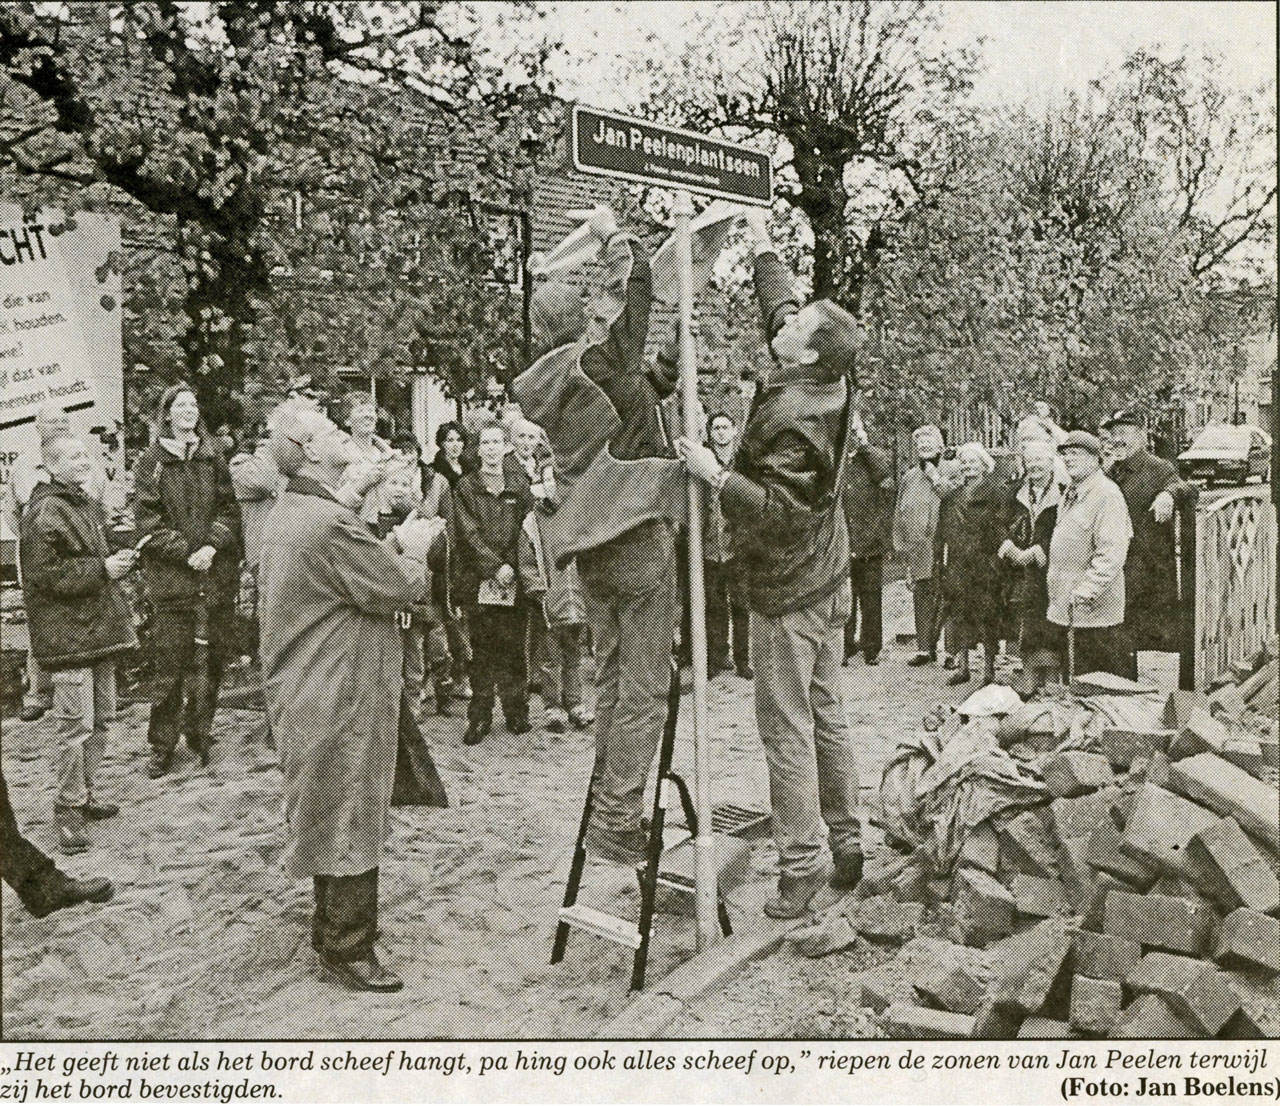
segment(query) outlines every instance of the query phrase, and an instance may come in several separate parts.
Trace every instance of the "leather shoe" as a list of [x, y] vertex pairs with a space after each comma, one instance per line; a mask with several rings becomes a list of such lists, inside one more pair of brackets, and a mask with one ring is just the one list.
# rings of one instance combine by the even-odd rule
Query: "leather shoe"
[[831, 889], [843, 892], [854, 889], [861, 880], [864, 861], [863, 855], [859, 850], [845, 853], [835, 853], [834, 858], [834, 863], [830, 881]]
[[748, 665], [739, 665], [736, 670], [739, 677], [745, 680], [752, 680], [754, 676], [752, 668]]
[[969, 682], [971, 675], [969, 671], [963, 670], [958, 670], [949, 677], [946, 682], [948, 686], [957, 686]]
[[148, 774], [153, 779], [161, 778], [169, 772], [173, 758], [173, 751], [153, 748], [151, 752], [148, 764]]
[[463, 737], [463, 744], [470, 746], [479, 744], [491, 731], [492, 722], [474, 718], [468, 725]]
[[46, 713], [48, 708], [42, 705], [33, 704], [23, 706], [19, 713], [19, 719], [24, 722], [31, 722], [39, 720]]
[[905, 662], [910, 666], [917, 667], [936, 662], [936, 654], [928, 653], [917, 653]]
[[117, 816], [120, 812], [120, 807], [116, 804], [105, 802], [96, 802], [90, 798], [83, 809], [85, 818], [92, 821], [104, 820]]
[[344, 961], [335, 960], [321, 953], [318, 958], [324, 969], [353, 990], [380, 993], [395, 993], [403, 988], [403, 980], [380, 964], [374, 952], [370, 951], [365, 957], [356, 960]]
[[794, 876], [784, 873], [779, 878], [777, 895], [764, 904], [764, 913], [771, 918], [783, 920], [797, 919], [806, 915], [815, 896], [828, 883], [829, 873], [827, 868], [823, 867], [808, 875]]
[[85, 817], [83, 808], [55, 804], [55, 820], [58, 831], [59, 850], [66, 855], [74, 855], [87, 851], [91, 846], [91, 842], [85, 831]]
[[880, 657], [878, 653], [864, 656], [864, 661], [865, 665], [872, 666], [878, 665], [880, 662]]
[[41, 889], [40, 901], [27, 908], [34, 917], [41, 918], [57, 910], [75, 906], [85, 902], [105, 903], [114, 896], [114, 887], [110, 880], [101, 877], [84, 880], [77, 880], [55, 869], [47, 887]]

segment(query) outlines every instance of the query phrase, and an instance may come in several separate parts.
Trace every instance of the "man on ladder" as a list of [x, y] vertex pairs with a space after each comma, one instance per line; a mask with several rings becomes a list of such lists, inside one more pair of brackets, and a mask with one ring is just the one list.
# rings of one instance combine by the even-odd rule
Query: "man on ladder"
[[588, 856], [636, 869], [646, 865], [648, 839], [641, 825], [644, 788], [663, 730], [677, 616], [675, 527], [682, 514], [683, 467], [671, 456], [659, 414], [659, 402], [675, 391], [677, 367], [665, 358], [652, 367], [644, 358], [652, 295], [648, 252], [633, 234], [619, 229], [612, 211], [601, 206], [588, 214], [587, 229], [599, 244], [605, 277], [585, 310], [579, 288], [555, 279], [534, 288], [531, 309], [535, 361], [512, 385], [524, 415], [545, 428], [556, 459], [560, 506], [542, 521], [549, 552], [561, 564], [576, 556], [595, 648], [597, 671], [597, 751], [585, 843]]
[[[848, 535], [840, 498], [845, 443], [849, 430], [857, 324], [850, 314], [827, 299], [802, 307], [792, 290], [790, 276], [770, 241], [763, 210], [755, 207], [745, 216], [755, 239], [755, 285], [775, 366], [758, 390], [731, 470], [723, 467], [710, 449], [686, 437], [676, 445], [691, 474], [719, 489], [721, 505], [734, 531], [735, 555], [744, 567], [752, 616], [752, 651], [757, 721], [768, 764], [774, 828], [780, 863], [778, 894], [763, 907], [770, 918], [801, 918], [828, 878], [836, 890], [849, 890], [860, 881], [863, 861], [857, 812], [859, 789], [853, 740], [845, 718], [840, 686], [844, 627], [851, 613]], [[826, 822], [835, 868], [824, 863], [821, 823]]]

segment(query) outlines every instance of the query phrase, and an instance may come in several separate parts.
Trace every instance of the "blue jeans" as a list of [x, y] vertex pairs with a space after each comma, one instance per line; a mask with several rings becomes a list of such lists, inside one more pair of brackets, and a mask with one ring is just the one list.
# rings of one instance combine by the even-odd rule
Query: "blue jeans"
[[643, 524], [603, 546], [578, 556], [578, 565], [597, 661], [597, 751], [592, 786], [593, 822], [606, 832], [619, 833], [640, 829], [644, 788], [664, 727], [671, 658], [678, 615], [674, 531], [670, 523], [660, 520]]
[[768, 765], [774, 832], [782, 873], [796, 877], [809, 875], [822, 866], [822, 822], [826, 822], [832, 852], [849, 853], [861, 847], [857, 814], [859, 784], [854, 745], [844, 712], [840, 684], [843, 655], [843, 629], [851, 613], [851, 586], [847, 577], [836, 592], [805, 608], [774, 617], [752, 612], [751, 640], [757, 722]]

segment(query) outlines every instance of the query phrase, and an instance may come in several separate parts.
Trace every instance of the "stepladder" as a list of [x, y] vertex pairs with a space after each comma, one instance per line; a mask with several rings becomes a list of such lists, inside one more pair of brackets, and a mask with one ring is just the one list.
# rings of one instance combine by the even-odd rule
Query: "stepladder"
[[[666, 714], [658, 751], [657, 778], [647, 836], [645, 863], [637, 871], [640, 894], [639, 920], [635, 922], [577, 903], [588, 858], [584, 843], [591, 817], [596, 776], [602, 766], [597, 760], [584, 804], [562, 906], [560, 910], [550, 962], [555, 965], [564, 958], [571, 929], [579, 929], [634, 950], [630, 989], [634, 991], [644, 987], [647, 963], [659, 887], [664, 881], [679, 892], [691, 891], [679, 877], [663, 879], [662, 867], [666, 815], [674, 792], [681, 804], [688, 835], [677, 847], [683, 847], [698, 837], [700, 822], [686, 781], [671, 769], [680, 704], [679, 670], [673, 659]], [[722, 892], [717, 886], [717, 911], [721, 932], [728, 937], [732, 928]]]

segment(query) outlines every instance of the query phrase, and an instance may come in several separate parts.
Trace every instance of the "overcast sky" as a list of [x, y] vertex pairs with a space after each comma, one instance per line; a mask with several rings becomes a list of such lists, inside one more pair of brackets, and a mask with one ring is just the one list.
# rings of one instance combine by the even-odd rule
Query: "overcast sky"
[[[957, 44], [983, 36], [987, 41], [984, 55], [987, 71], [978, 91], [985, 100], [1013, 102], [1082, 87], [1090, 79], [1119, 64], [1130, 51], [1140, 47], [1218, 53], [1225, 59], [1224, 76], [1247, 88], [1275, 76], [1276, 68], [1276, 5], [1271, 2], [1178, 2], [1174, 0], [940, 0], [945, 28]], [[666, 48], [679, 51], [686, 40], [685, 20], [705, 3], [670, 0], [631, 0], [625, 4], [602, 0], [561, 0], [551, 6], [546, 29], [563, 38], [568, 58], [562, 70], [563, 94], [607, 107], [625, 107], [628, 97], [617, 81], [617, 60], [642, 46], [646, 32], [657, 32]]]

